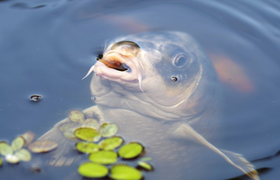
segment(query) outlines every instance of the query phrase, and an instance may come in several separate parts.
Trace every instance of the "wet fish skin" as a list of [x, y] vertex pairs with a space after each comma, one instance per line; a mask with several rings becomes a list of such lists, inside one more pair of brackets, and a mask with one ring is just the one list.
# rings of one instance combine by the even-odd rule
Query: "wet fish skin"
[[[220, 150], [209, 142], [205, 135], [210, 132], [198, 133], [202, 124], [204, 126], [218, 121], [221, 107], [219, 90], [216, 74], [212, 65], [208, 58], [203, 52], [196, 42], [187, 34], [180, 32], [157, 32], [153, 33], [143, 33], [114, 38], [106, 43], [102, 60], [94, 65], [91, 69], [94, 73], [90, 86], [96, 105], [84, 111], [89, 115], [93, 113], [100, 115], [100, 121], [111, 122], [116, 123], [119, 128], [119, 134], [123, 136], [128, 140], [139, 141], [144, 144], [149, 151], [148, 152], [157, 164], [157, 169], [166, 179], [171, 174], [177, 174], [179, 179], [183, 177], [179, 173], [183, 174], [195, 160], [201, 147], [196, 145], [188, 146], [189, 142], [193, 141], [203, 145], [219, 155], [232, 165], [253, 179], [257, 180], [259, 177], [252, 164], [247, 161], [241, 154]], [[53, 165], [62, 165], [68, 162], [74, 162], [75, 157], [62, 158], [69, 148], [69, 144], [58, 129], [61, 124], [70, 121], [66, 119], [57, 124], [49, 131], [40, 138], [57, 141], [63, 144], [54, 154]], [[112, 67], [108, 67], [102, 61], [109, 62], [113, 60], [126, 64], [131, 70], [131, 72], [121, 71]], [[134, 42], [140, 48], [136, 51], [130, 51], [133, 45], [124, 42]], [[170, 173], [170, 166], [177, 169]], [[176, 179], [173, 175], [171, 178]]]

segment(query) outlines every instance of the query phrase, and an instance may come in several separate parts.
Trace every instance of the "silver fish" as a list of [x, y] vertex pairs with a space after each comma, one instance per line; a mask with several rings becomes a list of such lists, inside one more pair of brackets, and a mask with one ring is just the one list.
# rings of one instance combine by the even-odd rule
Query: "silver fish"
[[[219, 119], [220, 109], [220, 93], [216, 75], [211, 63], [196, 42], [187, 34], [180, 32], [156, 32], [154, 33], [140, 33], [116, 38], [108, 42], [104, 50], [103, 56], [94, 64], [85, 77], [94, 72], [90, 87], [96, 105], [84, 110], [84, 114], [98, 116], [101, 121], [112, 122], [118, 125], [120, 134], [128, 140], [140, 141], [148, 150], [149, 154], [157, 164], [156, 168], [167, 179], [178, 179], [173, 177], [168, 178], [168, 174], [177, 173], [179, 180], [184, 170], [191, 166], [192, 153], [204, 146], [216, 153], [234, 167], [255, 180], [260, 179], [253, 165], [240, 154], [219, 149], [205, 138], [192, 127], [199, 127], [200, 123], [205, 126]], [[60, 125], [70, 121], [66, 119], [57, 124], [38, 140], [51, 140], [59, 142], [60, 146], [53, 154], [53, 158], [50, 163], [57, 166], [68, 165], [75, 161], [75, 157], [66, 156], [70, 143], [59, 130]], [[203, 146], [198, 146], [189, 142], [195, 142]], [[171, 170], [170, 166], [177, 170]]]

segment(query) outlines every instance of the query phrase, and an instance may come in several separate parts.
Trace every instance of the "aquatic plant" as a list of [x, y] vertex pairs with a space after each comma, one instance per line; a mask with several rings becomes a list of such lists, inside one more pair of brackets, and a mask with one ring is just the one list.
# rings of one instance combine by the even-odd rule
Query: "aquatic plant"
[[[121, 164], [117, 162], [120, 160], [125, 160], [134, 159], [144, 154], [144, 147], [140, 143], [136, 142], [130, 142], [124, 145], [123, 146], [124, 140], [121, 136], [115, 136], [119, 128], [115, 124], [109, 123], [104, 123], [100, 125], [95, 122], [99, 121], [94, 121], [94, 126], [89, 127], [88, 125], [93, 123], [88, 123], [85, 126], [85, 115], [81, 111], [75, 110], [69, 113], [69, 118], [72, 122], [68, 122], [63, 124], [59, 127], [62, 132], [72, 132], [71, 136], [71, 140], [76, 140], [80, 141], [75, 144], [75, 148], [81, 153], [85, 153], [89, 154], [88, 159], [89, 161], [81, 164], [78, 168], [78, 173], [83, 176], [89, 178], [98, 178], [102, 177], [109, 176], [113, 179], [123, 179], [121, 180], [132, 179], [136, 180], [142, 178], [142, 173], [137, 169], [127, 164]], [[147, 162], [152, 159], [147, 159], [138, 162], [137, 168], [148, 171], [152, 171], [153, 167]], [[78, 122], [80, 124], [72, 124]], [[113, 167], [109, 166], [113, 164]]]
[[23, 138], [22, 137], [18, 137], [12, 141], [11, 145], [10, 145], [6, 142], [1, 142], [0, 145], [0, 154], [5, 157], [5, 160], [10, 163], [14, 163], [13, 164], [20, 162], [18, 161], [30, 161], [31, 159], [31, 155], [29, 151], [25, 149], [23, 149], [23, 147], [25, 144], [25, 142]]
[[[31, 160], [32, 156], [30, 152], [26, 149], [22, 147], [28, 147], [28, 149], [32, 152], [37, 153], [41, 153], [48, 152], [56, 148], [57, 147], [57, 143], [50, 141], [36, 141], [32, 143], [30, 143], [34, 140], [35, 134], [31, 132], [26, 132], [12, 141], [10, 146], [6, 141], [1, 141], [0, 144], [0, 155], [4, 156], [6, 161], [9, 163], [15, 164], [21, 162], [19, 161], [23, 161], [27, 162]], [[2, 164], [2, 160], [1, 158], [1, 162], [0, 164]]]
[[[143, 175], [139, 169], [149, 171], [153, 170], [153, 167], [146, 161], [150, 161], [150, 158], [142, 158], [138, 163], [137, 167], [133, 167], [127, 164], [121, 164], [120, 161], [135, 159], [144, 155], [144, 148], [139, 142], [129, 142], [124, 145], [124, 139], [120, 136], [116, 136], [118, 129], [117, 125], [106, 122], [100, 125], [98, 120], [90, 118], [87, 119], [84, 113], [78, 110], [75, 110], [70, 112], [68, 117], [71, 122], [67, 122], [60, 125], [59, 129], [67, 139], [77, 141], [75, 144], [75, 149], [80, 153], [84, 153], [88, 154], [88, 162], [81, 163], [77, 170], [80, 175], [89, 178], [99, 178], [107, 176], [113, 179], [120, 180], [118, 179], [127, 180], [131, 179], [135, 180], [142, 179]], [[20, 161], [30, 161], [32, 156], [28, 150], [22, 147], [26, 147], [33, 153], [43, 153], [51, 151], [59, 146], [56, 142], [47, 140], [43, 141], [41, 140], [33, 142], [35, 136], [32, 132], [27, 132], [12, 141], [11, 145], [4, 141], [0, 141], [0, 155], [4, 156], [6, 161], [9, 163], [17, 163]], [[2, 164], [2, 160], [0, 157], [0, 167]]]

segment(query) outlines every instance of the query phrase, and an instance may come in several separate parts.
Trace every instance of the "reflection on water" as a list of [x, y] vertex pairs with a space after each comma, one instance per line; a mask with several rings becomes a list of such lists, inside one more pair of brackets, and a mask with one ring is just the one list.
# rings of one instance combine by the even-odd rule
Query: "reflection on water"
[[[279, 176], [279, 156], [274, 156], [280, 149], [279, 138], [279, 88], [280, 84], [279, 67], [279, 28], [280, 4], [276, 1], [259, 2], [231, 1], [220, 2], [216, 1], [163, 2], [151, 1], [146, 2], [116, 1], [53, 1], [45, 2], [41, 0], [25, 3], [14, 1], [0, 1], [0, 18], [1, 26], [0, 30], [1, 88], [0, 117], [2, 124], [0, 128], [0, 136], [10, 141], [20, 134], [28, 130], [35, 132], [39, 136], [48, 130], [57, 122], [66, 117], [69, 110], [75, 108], [83, 109], [92, 106], [89, 87], [90, 79], [81, 80], [92, 64], [95, 58], [102, 50], [105, 40], [120, 35], [157, 30], [173, 30], [186, 32], [194, 37], [204, 49], [212, 61], [222, 85], [224, 105], [222, 109], [224, 118], [212, 125], [203, 127], [207, 133], [207, 139], [220, 148], [234, 151], [242, 154], [258, 168], [268, 167], [272, 169], [260, 174], [261, 179], [274, 179]], [[196, 158], [205, 165], [195, 164], [190, 168], [205, 179], [228, 179], [242, 174], [233, 168], [218, 157], [206, 151]], [[21, 172], [29, 179], [54, 179], [58, 175], [57, 179], [73, 177], [79, 179], [76, 173], [76, 166], [51, 170], [47, 168], [37, 174], [30, 173], [28, 164], [22, 163], [18, 166], [5, 165], [0, 170], [0, 179], [19, 179], [14, 172]], [[29, 97], [33, 94], [43, 94], [42, 101], [35, 103], [30, 102]], [[69, 175], [69, 171], [75, 172]], [[205, 172], [205, 178], [201, 172]]]

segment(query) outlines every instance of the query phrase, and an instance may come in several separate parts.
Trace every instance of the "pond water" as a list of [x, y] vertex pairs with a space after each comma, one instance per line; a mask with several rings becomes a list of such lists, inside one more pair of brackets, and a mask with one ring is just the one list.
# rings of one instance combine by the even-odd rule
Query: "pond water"
[[[277, 153], [280, 149], [280, 120], [280, 54], [280, 4], [278, 0], [258, 1], [178, 1], [132, 1], [126, 0], [108, 1], [93, 1], [31, 0], [27, 3], [22, 1], [12, 0], [2, 0], [0, 4], [0, 81], [1, 87], [0, 100], [0, 139], [12, 140], [18, 135], [28, 131], [32, 131], [39, 136], [50, 129], [57, 122], [65, 118], [71, 109], [84, 109], [93, 105], [89, 88], [90, 78], [81, 79], [95, 62], [96, 56], [102, 52], [105, 40], [116, 36], [148, 31], [168, 30], [181, 31], [188, 33], [196, 39], [210, 58], [216, 70], [223, 89], [223, 119], [212, 129], [213, 133], [206, 138], [220, 148], [243, 154], [250, 161], [260, 170], [260, 178], [266, 180], [277, 179], [280, 174], [280, 159]], [[45, 169], [40, 173], [31, 173], [26, 162], [16, 166], [4, 164], [0, 169], [0, 179], [82, 179], [76, 172], [77, 164], [70, 167], [64, 167], [51, 171]], [[186, 171], [185, 177], [192, 179], [229, 179], [243, 175], [218, 157], [200, 156], [212, 168], [207, 169], [199, 168], [192, 168], [193, 174], [189, 176]], [[40, 102], [30, 102], [29, 97], [33, 94], [39, 94], [43, 96]], [[145, 175], [145, 179], [153, 179], [152, 173], [160, 173], [156, 171]], [[245, 176], [238, 179], [246, 179]]]

